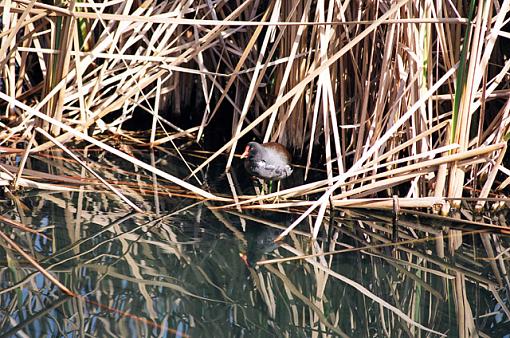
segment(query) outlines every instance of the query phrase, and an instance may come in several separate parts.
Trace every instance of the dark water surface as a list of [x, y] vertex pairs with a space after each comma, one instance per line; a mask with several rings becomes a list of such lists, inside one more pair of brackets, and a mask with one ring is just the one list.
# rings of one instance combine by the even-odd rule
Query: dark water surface
[[[119, 169], [107, 157], [94, 160], [94, 167], [110, 182], [114, 183], [147, 214], [134, 214], [126, 204], [100, 186], [87, 186], [75, 192], [27, 191], [4, 197], [0, 205], [0, 215], [39, 230], [39, 235], [22, 231], [2, 222], [2, 230], [77, 296], [70, 298], [3, 240], [0, 249], [0, 335], [24, 337], [414, 337], [437, 337], [435, 332], [452, 337], [468, 336], [509, 337], [508, 235], [480, 234], [474, 226], [462, 228], [463, 244], [453, 256], [448, 253], [448, 227], [461, 228], [463, 224], [452, 224], [405, 215], [400, 220], [398, 247], [394, 250], [391, 240], [391, 215], [377, 212], [339, 211], [325, 225], [330, 229], [319, 234], [319, 240], [313, 242], [308, 235], [310, 224], [306, 222], [277, 246], [272, 240], [300, 214], [284, 212], [221, 210], [213, 203], [187, 198], [184, 191], [135, 167]], [[63, 175], [79, 175], [81, 169], [72, 162], [42, 159], [31, 164], [33, 168]], [[188, 172], [174, 156], [157, 163], [158, 167], [179, 177], [185, 177]], [[332, 255], [258, 265], [262, 260], [349, 249]], [[219, 170], [209, 168], [211, 189], [227, 185]], [[497, 223], [507, 218], [505, 212], [478, 220], [485, 223]], [[253, 193], [247, 180], [240, 183], [244, 193]], [[447, 248], [444, 257], [439, 257], [442, 247]]]

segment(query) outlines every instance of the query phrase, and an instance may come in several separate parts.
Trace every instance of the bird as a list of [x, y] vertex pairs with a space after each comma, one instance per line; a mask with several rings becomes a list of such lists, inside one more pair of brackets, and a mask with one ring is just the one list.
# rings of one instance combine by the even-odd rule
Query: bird
[[279, 181], [288, 177], [292, 174], [293, 170], [291, 166], [291, 156], [287, 149], [281, 144], [274, 142], [260, 144], [256, 142], [249, 142], [246, 146], [241, 158], [241, 159], [245, 159], [244, 164], [246, 169], [250, 175], [254, 176], [266, 181]]

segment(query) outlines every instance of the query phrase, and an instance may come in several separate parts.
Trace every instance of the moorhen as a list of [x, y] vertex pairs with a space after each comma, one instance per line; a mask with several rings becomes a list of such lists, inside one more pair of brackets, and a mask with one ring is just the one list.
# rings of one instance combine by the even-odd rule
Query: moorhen
[[273, 142], [261, 144], [254, 142], [249, 142], [246, 147], [244, 152], [240, 157], [245, 160], [244, 164], [247, 171], [252, 175], [267, 181], [279, 181], [291, 175], [293, 170], [290, 164], [291, 162], [291, 155], [283, 145]]

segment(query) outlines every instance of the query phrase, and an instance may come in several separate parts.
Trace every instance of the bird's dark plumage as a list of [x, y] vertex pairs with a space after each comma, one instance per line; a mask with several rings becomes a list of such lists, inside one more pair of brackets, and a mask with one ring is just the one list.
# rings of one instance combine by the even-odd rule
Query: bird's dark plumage
[[291, 165], [291, 155], [283, 145], [273, 142], [261, 144], [254, 142], [249, 142], [245, 149], [245, 150], [241, 157], [245, 159], [245, 168], [250, 174], [265, 180], [272, 180], [276, 181], [281, 180], [291, 175], [293, 171]]

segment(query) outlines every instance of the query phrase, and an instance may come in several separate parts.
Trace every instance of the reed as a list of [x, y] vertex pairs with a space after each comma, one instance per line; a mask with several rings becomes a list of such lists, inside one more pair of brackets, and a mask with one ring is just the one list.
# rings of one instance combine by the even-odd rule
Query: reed
[[[505, 157], [509, 126], [508, 73], [510, 63], [504, 43], [508, 35], [506, 23], [510, 2], [470, 1], [453, 2], [386, 1], [314, 2], [270, 1], [266, 7], [259, 1], [219, 1], [190, 4], [185, 1], [79, 1], [44, 3], [26, 0], [1, 2], [3, 30], [0, 35], [0, 105], [3, 111], [0, 123], [0, 147], [8, 155], [23, 147], [25, 158], [66, 143], [86, 141], [170, 181], [193, 194], [240, 208], [244, 204], [262, 202], [264, 208], [277, 207], [266, 200], [281, 195], [297, 206], [309, 203], [302, 200], [315, 199], [289, 230], [317, 210], [313, 234], [317, 234], [330, 205], [362, 207], [366, 197], [389, 198], [396, 196], [417, 207], [434, 206], [446, 213], [450, 206], [458, 207], [463, 197], [479, 197], [478, 210], [484, 208], [484, 198], [495, 196], [505, 189], [510, 175]], [[228, 154], [227, 171], [245, 135], [256, 135], [260, 140], [282, 142], [304, 163], [303, 178], [318, 165], [325, 170], [325, 179], [264, 196], [220, 196], [203, 188], [199, 171], [222, 154]], [[195, 176], [193, 183], [159, 169], [108, 143], [112, 135], [132, 140], [142, 146], [172, 146], [177, 139], [201, 141], [214, 119], [224, 119], [227, 114], [233, 114], [231, 127], [224, 129], [231, 139], [195, 167], [189, 166], [189, 177]], [[47, 189], [47, 182], [27, 179], [23, 164], [15, 170], [0, 166], [0, 184]], [[152, 121], [149, 141], [130, 136], [124, 126], [135, 114]], [[193, 126], [178, 125], [181, 120], [196, 121]]]

